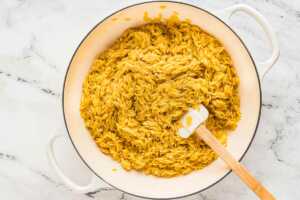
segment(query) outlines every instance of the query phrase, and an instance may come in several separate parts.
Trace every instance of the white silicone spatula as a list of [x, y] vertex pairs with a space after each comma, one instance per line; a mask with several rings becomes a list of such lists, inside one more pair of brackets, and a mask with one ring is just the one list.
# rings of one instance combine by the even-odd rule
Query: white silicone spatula
[[204, 125], [203, 122], [207, 119], [209, 114], [206, 108], [201, 104], [198, 109], [194, 109], [190, 108], [188, 112], [184, 116], [182, 119], [182, 123], [183, 127], [179, 129], [179, 135], [184, 138], [187, 138], [194, 133], [216, 152], [226, 163], [232, 170], [235, 174], [239, 176], [242, 181], [262, 200], [275, 200], [275, 197], [258, 181], [251, 175], [249, 171], [230, 154], [226, 149]]

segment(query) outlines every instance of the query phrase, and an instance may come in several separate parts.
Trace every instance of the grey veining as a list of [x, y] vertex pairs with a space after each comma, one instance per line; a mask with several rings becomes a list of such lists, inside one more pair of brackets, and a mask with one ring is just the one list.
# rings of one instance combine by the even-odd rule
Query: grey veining
[[[140, 199], [108, 187], [82, 195], [73, 193], [53, 172], [47, 161], [46, 154], [46, 144], [52, 135], [65, 132], [61, 110], [61, 94], [64, 75], [72, 55], [80, 41], [95, 24], [114, 11], [131, 4], [139, 2], [138, 0], [127, 0], [123, 1], [113, 0], [108, 1], [91, 0], [87, 2], [78, 0], [71, 1], [65, 0], [0, 0], [0, 120], [1, 124], [0, 139], [0, 198], [12, 200], [26, 199], [37, 200], [48, 200], [53, 199], [76, 200], [101, 199], [114, 200], [133, 200]], [[280, 45], [281, 55], [278, 61], [262, 82], [263, 101], [261, 119], [256, 138], [243, 161], [250, 171], [272, 191], [278, 199], [300, 199], [300, 133], [300, 53], [300, 1], [296, 0], [221, 0], [186, 0], [185, 2], [212, 10], [217, 10], [239, 3], [245, 3], [255, 8], [267, 17], [277, 34]], [[258, 26], [244, 15], [237, 14], [232, 20], [232, 24], [245, 42], [256, 60], [267, 58], [270, 52], [264, 36]], [[239, 199], [248, 200], [256, 198], [232, 173], [221, 182], [205, 192], [185, 198], [187, 200], [212, 200], [223, 199], [230, 200]], [[82, 165], [68, 140], [62, 140], [60, 145], [57, 149], [60, 155], [59, 161], [64, 169], [73, 180], [83, 184], [88, 182], [91, 173]]]

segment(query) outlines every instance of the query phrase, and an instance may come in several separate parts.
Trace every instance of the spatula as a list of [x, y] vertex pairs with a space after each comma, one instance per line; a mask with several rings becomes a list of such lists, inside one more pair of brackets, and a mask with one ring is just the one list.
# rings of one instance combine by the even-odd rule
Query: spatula
[[230, 167], [235, 174], [239, 176], [242, 181], [262, 200], [275, 200], [275, 197], [258, 181], [253, 177], [247, 169], [232, 156], [230, 152], [226, 150], [226, 149], [216, 138], [205, 126], [204, 122], [208, 117], [209, 113], [207, 109], [202, 105], [200, 105], [199, 108], [195, 109], [190, 108], [188, 112], [185, 114], [181, 120], [183, 127], [179, 129], [178, 133], [181, 137], [186, 138], [190, 137], [194, 132], [199, 139], [203, 140], [214, 152], [218, 154], [223, 161]]

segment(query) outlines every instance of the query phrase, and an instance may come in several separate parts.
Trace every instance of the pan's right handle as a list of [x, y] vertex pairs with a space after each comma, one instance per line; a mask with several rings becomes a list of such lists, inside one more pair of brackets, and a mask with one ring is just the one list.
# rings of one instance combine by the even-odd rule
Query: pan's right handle
[[69, 188], [78, 193], [84, 193], [93, 192], [103, 188], [104, 183], [99, 181], [99, 178], [94, 175], [93, 176], [89, 184], [84, 186], [79, 185], [71, 180], [70, 178], [66, 176], [59, 166], [55, 157], [54, 150], [54, 144], [57, 139], [62, 137], [66, 137], [63, 135], [56, 135], [50, 139], [47, 149], [48, 160], [55, 171], [56, 173], [60, 178]]
[[265, 17], [256, 10], [249, 6], [244, 4], [238, 4], [231, 7], [215, 12], [215, 14], [228, 24], [229, 24], [230, 17], [236, 12], [240, 11], [245, 13], [254, 18], [257, 23], [262, 27], [268, 38], [270, 42], [272, 50], [271, 56], [266, 60], [262, 62], [257, 62], [258, 66], [258, 72], [261, 79], [263, 79], [264, 76], [277, 60], [279, 56], [279, 48], [278, 41], [276, 35], [271, 26], [268, 22]]

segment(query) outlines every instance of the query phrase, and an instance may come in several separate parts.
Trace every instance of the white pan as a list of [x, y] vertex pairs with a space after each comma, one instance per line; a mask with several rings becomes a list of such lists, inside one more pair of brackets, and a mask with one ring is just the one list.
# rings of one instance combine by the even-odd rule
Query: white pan
[[[118, 163], [99, 151], [97, 146], [88, 132], [80, 115], [80, 101], [83, 81], [96, 55], [107, 48], [114, 40], [120, 36], [125, 29], [145, 23], [143, 19], [144, 12], [148, 12], [150, 16], [158, 16], [160, 12], [167, 19], [175, 10], [183, 20], [187, 18], [207, 32], [216, 37], [224, 46], [232, 59], [240, 80], [241, 119], [235, 131], [228, 137], [228, 149], [236, 159], [241, 160], [247, 151], [254, 137], [259, 121], [261, 109], [261, 95], [260, 80], [276, 61], [279, 55], [278, 43], [270, 25], [263, 16], [251, 7], [244, 5], [238, 5], [216, 12], [211, 13], [198, 7], [178, 2], [156, 1], [132, 5], [114, 13], [106, 18], [95, 26], [80, 43], [71, 60], [65, 78], [63, 93], [63, 111], [67, 130], [69, 137], [82, 160], [96, 176], [88, 186], [80, 186], [70, 180], [59, 168], [53, 154], [53, 144], [56, 136], [50, 142], [48, 152], [50, 161], [57, 173], [67, 185], [75, 191], [83, 193], [95, 190], [100, 185], [94, 184], [101, 179], [113, 187], [130, 194], [141, 197], [163, 199], [184, 197], [204, 190], [214, 185], [224, 178], [230, 171], [222, 161], [218, 159], [204, 169], [186, 175], [173, 178], [160, 178], [139, 173], [134, 171], [128, 172], [122, 169]], [[264, 62], [255, 62], [244, 44], [227, 22], [230, 16], [237, 11], [242, 11], [252, 16], [263, 29], [269, 39], [272, 49], [271, 57]], [[113, 20], [114, 18], [123, 19], [130, 18], [130, 20]], [[164, 10], [160, 6], [165, 6]], [[112, 170], [115, 167], [117, 171]]]

